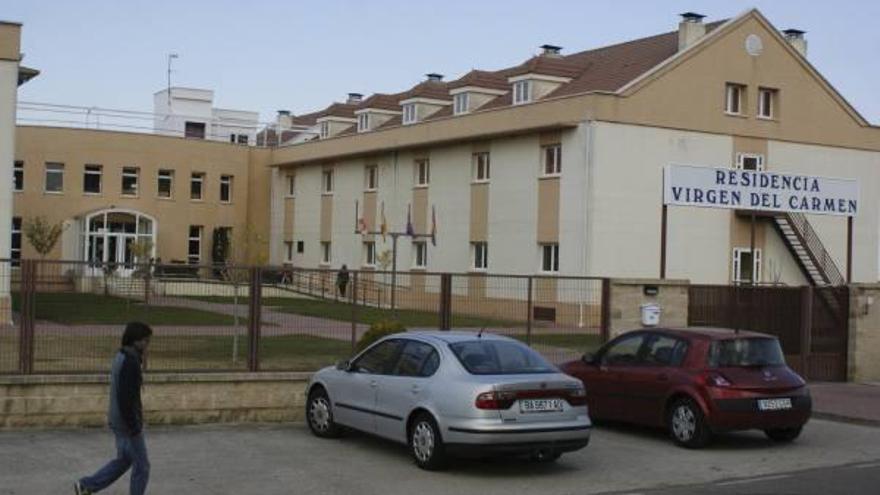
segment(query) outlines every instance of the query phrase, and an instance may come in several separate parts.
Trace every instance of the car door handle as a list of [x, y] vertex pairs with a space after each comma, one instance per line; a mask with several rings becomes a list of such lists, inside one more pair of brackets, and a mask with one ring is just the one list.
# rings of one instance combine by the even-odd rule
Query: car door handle
[[413, 385], [411, 388], [412, 393], [415, 394], [419, 393], [420, 391], [420, 387], [417, 385]]
[[374, 380], [370, 382], [370, 387], [374, 388], [377, 387], [378, 384], [377, 381]]

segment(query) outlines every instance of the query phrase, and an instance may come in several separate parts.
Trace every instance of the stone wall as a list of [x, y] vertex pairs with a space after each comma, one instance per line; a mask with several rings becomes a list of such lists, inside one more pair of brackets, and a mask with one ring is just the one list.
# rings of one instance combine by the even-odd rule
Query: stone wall
[[641, 305], [649, 303], [659, 304], [661, 311], [659, 327], [686, 327], [688, 323], [688, 290], [689, 282], [685, 280], [633, 279], [610, 279], [610, 339], [629, 330], [642, 328], [641, 317]]
[[851, 284], [850, 289], [849, 352], [847, 380], [857, 382], [880, 382], [880, 284]]
[[[310, 373], [262, 372], [253, 373], [147, 374], [143, 395], [144, 410], [147, 424], [185, 424], [231, 422], [273, 422], [302, 420], [305, 401], [305, 390]], [[108, 403], [109, 377], [105, 375], [32, 375], [28, 376], [0, 376], [0, 429], [99, 426], [105, 425]]]

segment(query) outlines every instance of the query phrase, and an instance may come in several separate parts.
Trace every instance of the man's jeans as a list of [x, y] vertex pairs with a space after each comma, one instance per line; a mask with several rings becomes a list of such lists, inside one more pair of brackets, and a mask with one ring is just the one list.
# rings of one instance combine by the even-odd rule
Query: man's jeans
[[82, 486], [92, 492], [97, 492], [109, 486], [119, 478], [131, 467], [130, 495], [144, 495], [148, 481], [150, 467], [143, 432], [134, 437], [114, 432], [116, 439], [117, 456], [93, 475], [79, 480]]

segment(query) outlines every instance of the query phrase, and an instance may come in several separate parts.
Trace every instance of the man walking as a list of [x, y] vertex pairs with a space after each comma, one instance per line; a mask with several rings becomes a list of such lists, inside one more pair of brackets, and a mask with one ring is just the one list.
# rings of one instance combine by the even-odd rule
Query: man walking
[[109, 486], [119, 478], [131, 467], [130, 495], [144, 495], [148, 481], [150, 466], [143, 431], [143, 417], [141, 395], [143, 380], [142, 369], [143, 355], [149, 344], [152, 331], [148, 325], [138, 322], [131, 322], [126, 325], [122, 339], [122, 346], [112, 362], [110, 382], [110, 396], [108, 416], [109, 425], [114, 434], [117, 452], [116, 457], [91, 476], [82, 478], [75, 482], [75, 495], [88, 495], [99, 491]]
[[339, 296], [344, 299], [346, 296], [346, 290], [349, 280], [349, 272], [347, 268], [347, 265], [343, 264], [337, 275], [337, 285], [339, 292]]

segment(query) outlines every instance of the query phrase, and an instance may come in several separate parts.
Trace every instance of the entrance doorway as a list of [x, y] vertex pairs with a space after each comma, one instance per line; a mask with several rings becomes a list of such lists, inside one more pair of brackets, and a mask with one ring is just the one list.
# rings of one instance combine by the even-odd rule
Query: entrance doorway
[[[94, 275], [100, 275], [105, 268], [120, 276], [130, 276], [134, 271], [137, 263], [145, 263], [155, 256], [155, 220], [150, 216], [134, 211], [113, 209], [95, 212], [86, 216], [83, 237], [85, 260], [89, 262]], [[144, 250], [148, 253], [139, 259], [136, 253]]]

